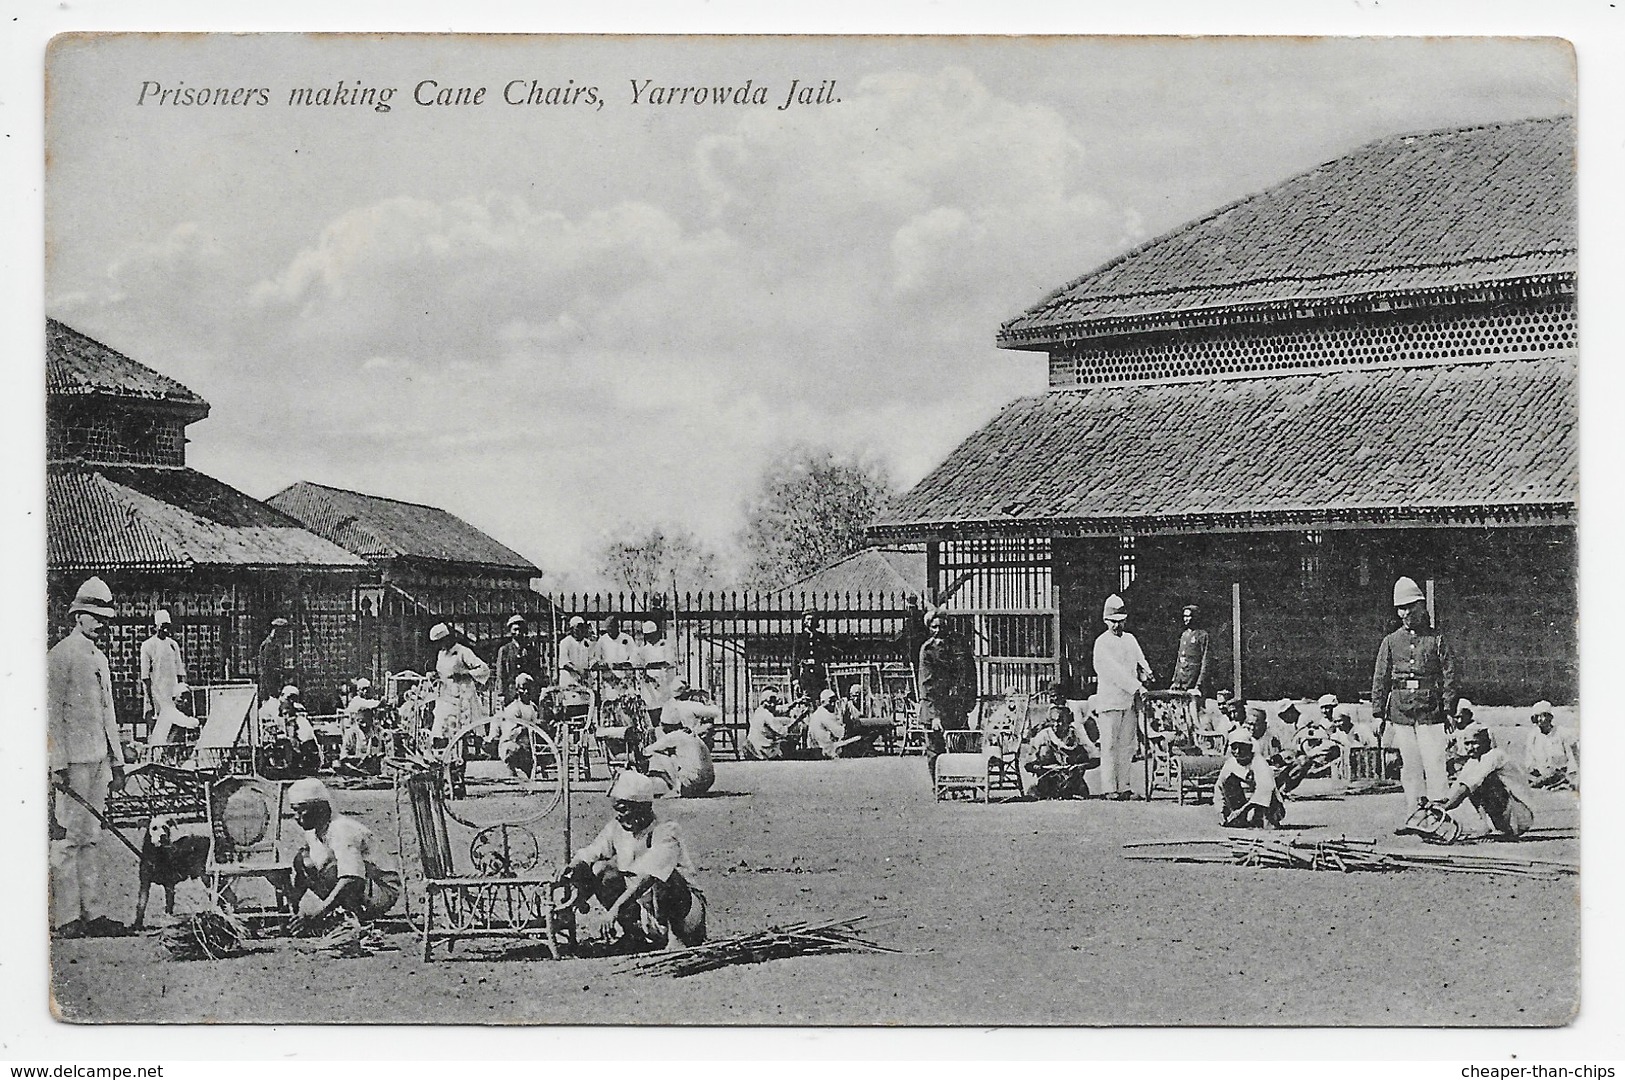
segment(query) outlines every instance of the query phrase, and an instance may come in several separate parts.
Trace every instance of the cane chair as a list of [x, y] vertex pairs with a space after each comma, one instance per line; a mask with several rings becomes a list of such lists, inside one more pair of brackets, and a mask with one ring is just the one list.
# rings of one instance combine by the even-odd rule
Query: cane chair
[[[291, 812], [286, 800], [287, 783], [258, 777], [226, 776], [208, 786], [207, 815], [212, 841], [205, 867], [204, 882], [216, 907], [236, 913], [240, 917], [284, 918], [292, 913], [292, 871], [294, 856], [303, 842], [296, 825], [290, 826]], [[239, 885], [252, 879], [267, 883], [274, 894], [271, 904], [252, 905], [239, 895]]]
[[1023, 739], [1030, 727], [1031, 695], [1023, 691], [1014, 691], [1002, 698], [984, 697], [980, 703], [981, 712], [978, 727], [982, 730], [989, 761], [991, 787], [1021, 791], [1018, 756]]
[[983, 732], [979, 730], [949, 730], [941, 732], [944, 738], [944, 752], [937, 756], [935, 764], [934, 793], [938, 801], [949, 795], [968, 793], [973, 800], [979, 796], [982, 803], [990, 802], [991, 791], [990, 772], [990, 759]]
[[405, 792], [423, 872], [424, 900], [421, 914], [423, 960], [432, 962], [436, 943], [445, 943], [449, 952], [462, 940], [511, 939], [540, 942], [554, 960], [572, 955], [576, 944], [573, 891], [545, 872], [536, 873], [541, 858], [535, 835], [521, 825], [501, 823], [478, 830], [469, 843], [470, 873], [460, 873], [455, 865], [441, 778], [435, 771], [414, 771], [396, 779]]
[[105, 817], [111, 826], [145, 828], [152, 817], [166, 814], [181, 823], [205, 822], [208, 818], [206, 787], [211, 776], [193, 770], [155, 763], [141, 763], [126, 769], [124, 786], [117, 792], [108, 792]]

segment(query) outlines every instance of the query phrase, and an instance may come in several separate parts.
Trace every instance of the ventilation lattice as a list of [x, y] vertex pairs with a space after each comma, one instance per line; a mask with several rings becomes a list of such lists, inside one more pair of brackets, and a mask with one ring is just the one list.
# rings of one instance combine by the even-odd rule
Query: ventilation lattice
[[1428, 363], [1468, 357], [1529, 355], [1574, 350], [1578, 341], [1573, 303], [1566, 300], [1517, 309], [1500, 308], [1420, 318], [1324, 321], [1296, 330], [1262, 333], [1256, 326], [1107, 339], [1050, 354], [1050, 386], [1055, 387], [1296, 370], [1307, 368], [1364, 366], [1379, 363]]

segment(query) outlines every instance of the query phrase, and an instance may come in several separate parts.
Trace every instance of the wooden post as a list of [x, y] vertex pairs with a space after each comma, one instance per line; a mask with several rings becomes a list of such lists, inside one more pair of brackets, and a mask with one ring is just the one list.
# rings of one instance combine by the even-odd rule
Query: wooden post
[[940, 570], [940, 544], [936, 541], [931, 541], [926, 544], [926, 601], [934, 607], [938, 602], [938, 578]]
[[1064, 655], [1062, 636], [1062, 624], [1060, 602], [1060, 587], [1053, 582], [1053, 576], [1050, 591], [1050, 602], [1052, 609], [1052, 630], [1055, 667], [1052, 688], [1055, 693], [1059, 694], [1065, 678]]
[[1425, 592], [1429, 616], [1432, 626], [1437, 629], [1442, 627], [1439, 611], [1436, 605], [1435, 578], [1429, 577], [1425, 582]]
[[1233, 656], [1232, 665], [1233, 687], [1236, 701], [1245, 700], [1242, 685], [1242, 646], [1243, 636], [1242, 632], [1241, 585], [1239, 581], [1232, 583], [1231, 597], [1232, 644]]

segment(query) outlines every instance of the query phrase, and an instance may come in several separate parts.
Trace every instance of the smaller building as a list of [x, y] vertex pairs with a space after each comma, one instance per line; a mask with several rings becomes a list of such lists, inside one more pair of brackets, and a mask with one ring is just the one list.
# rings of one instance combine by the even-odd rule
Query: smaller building
[[856, 597], [871, 594], [890, 596], [910, 594], [923, 596], [927, 588], [927, 561], [924, 546], [911, 547], [868, 547], [852, 553], [784, 587], [782, 592], [789, 593], [850, 595]]
[[505, 635], [505, 622], [514, 613], [524, 614], [532, 623], [532, 633], [547, 653], [555, 636], [549, 602], [530, 587], [542, 571], [529, 560], [458, 517], [440, 508], [302, 481], [272, 496], [269, 503], [320, 536], [366, 561], [369, 570], [358, 605], [358, 636], [363, 645], [359, 669], [377, 681], [391, 672], [425, 670], [434, 659], [426, 635], [433, 623], [445, 621], [474, 643], [481, 655], [492, 660]]
[[158, 608], [170, 610], [192, 683], [258, 679], [258, 648], [274, 617], [290, 620], [280, 668], [320, 708], [350, 671], [354, 651], [353, 592], [365, 564], [360, 558], [306, 530], [286, 515], [209, 476], [186, 467], [186, 427], [209, 416], [209, 403], [184, 385], [57, 321], [47, 319], [46, 366], [47, 466], [46, 509], [48, 633], [53, 643], [67, 630], [67, 607], [86, 576], [101, 575], [114, 592], [118, 614], [109, 624], [107, 647], [119, 720], [142, 734], [138, 652]]

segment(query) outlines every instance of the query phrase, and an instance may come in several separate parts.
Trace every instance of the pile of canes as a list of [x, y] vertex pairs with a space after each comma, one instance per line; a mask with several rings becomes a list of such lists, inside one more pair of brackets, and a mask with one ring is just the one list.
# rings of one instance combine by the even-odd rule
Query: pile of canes
[[248, 926], [232, 913], [216, 910], [206, 910], [190, 915], [163, 929], [160, 935], [160, 943], [171, 960], [219, 959], [239, 955], [248, 950], [244, 944], [251, 936]]
[[1579, 872], [1573, 864], [1552, 860], [1526, 859], [1451, 851], [1402, 851], [1379, 849], [1373, 840], [1343, 838], [1318, 840], [1260, 837], [1233, 837], [1229, 838], [1145, 842], [1125, 845], [1126, 858], [1184, 863], [1223, 863], [1251, 867], [1360, 872], [1393, 872], [1423, 870], [1555, 880]]
[[730, 966], [752, 964], [789, 957], [859, 952], [896, 954], [903, 951], [874, 943], [864, 938], [856, 927], [868, 917], [861, 916], [824, 922], [797, 922], [719, 939], [680, 950], [646, 955], [632, 959], [627, 969], [639, 974], [686, 977]]

